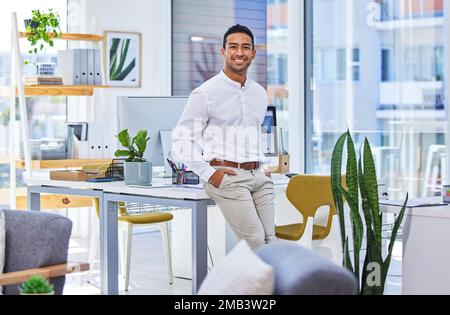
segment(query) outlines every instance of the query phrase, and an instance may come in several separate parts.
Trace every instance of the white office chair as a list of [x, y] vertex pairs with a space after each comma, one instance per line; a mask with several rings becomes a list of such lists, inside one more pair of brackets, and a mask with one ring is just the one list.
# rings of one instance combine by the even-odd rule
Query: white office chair
[[[171, 261], [169, 230], [168, 222], [173, 219], [173, 214], [166, 212], [153, 212], [134, 215], [131, 215], [127, 213], [124, 203], [119, 203], [119, 228], [122, 235], [119, 235], [119, 255], [121, 263], [121, 274], [124, 275], [125, 281], [124, 288], [127, 292], [129, 288], [131, 251], [132, 245], [132, 233], [134, 225], [145, 226], [150, 226], [158, 228], [161, 232], [163, 243], [163, 247], [167, 271], [169, 280], [169, 284], [173, 284], [172, 259]], [[93, 224], [91, 234], [89, 254], [89, 261], [92, 267], [97, 253], [99, 243], [98, 226]], [[99, 204], [98, 199], [94, 199], [94, 203], [96, 210], [97, 216], [99, 216]]]

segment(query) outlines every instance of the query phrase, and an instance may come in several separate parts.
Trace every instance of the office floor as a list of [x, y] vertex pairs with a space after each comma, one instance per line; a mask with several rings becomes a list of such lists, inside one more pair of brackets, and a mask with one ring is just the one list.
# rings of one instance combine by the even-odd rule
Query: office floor
[[[124, 284], [121, 278], [119, 285], [120, 294], [141, 295], [191, 295], [191, 280], [178, 278], [174, 278], [174, 285], [169, 284], [163, 255], [161, 233], [155, 233], [147, 232], [133, 235], [132, 253], [130, 273], [130, 284], [129, 291], [125, 292], [123, 288]], [[100, 294], [100, 289], [99, 264], [97, 259], [94, 267], [91, 273], [87, 272], [69, 275], [67, 276], [64, 294], [75, 295], [91, 295]], [[89, 238], [72, 238], [69, 247], [69, 259], [75, 261], [88, 261]]]
[[[148, 232], [133, 234], [133, 243], [130, 274], [130, 288], [128, 292], [123, 291], [123, 283], [122, 279], [119, 285], [120, 294], [139, 295], [191, 295], [191, 281], [179, 278], [174, 278], [174, 285], [169, 285], [167, 274], [165, 267], [160, 233], [154, 233]], [[80, 273], [67, 276], [64, 294], [75, 295], [91, 295], [100, 294], [99, 283], [99, 266], [98, 261], [90, 273]], [[392, 295], [396, 295], [401, 294], [401, 241], [397, 241], [395, 245], [393, 255], [386, 285], [385, 294]], [[69, 254], [69, 259], [75, 261], [88, 261], [89, 238], [73, 238], [70, 243]]]

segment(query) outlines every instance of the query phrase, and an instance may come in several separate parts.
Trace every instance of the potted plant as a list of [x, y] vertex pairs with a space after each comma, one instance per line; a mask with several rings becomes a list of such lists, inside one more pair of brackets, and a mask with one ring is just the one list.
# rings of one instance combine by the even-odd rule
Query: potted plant
[[[353, 141], [349, 131], [340, 136], [333, 150], [331, 164], [332, 189], [340, 224], [343, 254], [343, 265], [354, 274], [358, 282], [358, 290], [360, 294], [380, 295], [384, 294], [385, 283], [390, 263], [395, 240], [405, 212], [408, 195], [398, 216], [395, 220], [385, 258], [382, 254], [382, 225], [384, 213], [380, 211], [377, 179], [373, 157], [367, 137], [359, 152], [359, 160], [357, 160]], [[342, 185], [341, 175], [341, 168], [343, 161], [343, 150], [346, 142], [347, 153], [345, 185]], [[349, 214], [351, 226], [351, 231], [346, 231], [344, 205], [344, 199], [349, 207]], [[366, 240], [366, 252], [362, 269], [360, 269], [360, 254], [365, 231]], [[349, 243], [349, 234], [353, 241]], [[350, 255], [351, 251], [353, 255], [353, 261]]]
[[[39, 51], [43, 50], [47, 43], [52, 48], [54, 44], [53, 38], [61, 37], [62, 34], [60, 28], [60, 18], [59, 14], [50, 9], [46, 12], [44, 11], [42, 12], [38, 9], [32, 11], [32, 15], [30, 19], [25, 20], [25, 23], [27, 38], [31, 45], [31, 48], [28, 52], [31, 54], [35, 53], [36, 55], [38, 52], [38, 48], [39, 46]], [[23, 63], [28, 64], [31, 62], [27, 60]]]
[[23, 295], [32, 295], [41, 294], [50, 295], [54, 295], [54, 286], [48, 282], [48, 280], [43, 277], [38, 275], [34, 275], [24, 282], [22, 284], [19, 288], [20, 290], [20, 294]]
[[147, 136], [147, 130], [139, 130], [136, 135], [132, 139], [130, 136], [127, 129], [120, 131], [117, 137], [121, 145], [127, 149], [123, 150], [118, 149], [115, 153], [115, 157], [126, 157], [126, 161], [124, 163], [124, 177], [126, 185], [151, 185], [152, 179], [152, 163], [145, 160], [143, 156], [147, 146], [147, 142], [151, 138]]

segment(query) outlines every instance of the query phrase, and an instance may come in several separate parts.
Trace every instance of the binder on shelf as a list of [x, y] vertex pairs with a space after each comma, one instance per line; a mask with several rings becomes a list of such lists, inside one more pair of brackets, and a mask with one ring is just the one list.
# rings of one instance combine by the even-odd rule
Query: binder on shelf
[[68, 85], [80, 85], [81, 80], [80, 73], [81, 61], [80, 59], [81, 55], [80, 49], [68, 49], [70, 50], [58, 51], [58, 60], [57, 73], [62, 76], [63, 84]]
[[73, 84], [76, 85], [80, 85], [81, 83], [81, 53], [80, 49], [75, 49], [74, 52], [74, 62], [73, 79]]
[[88, 141], [89, 151], [88, 155], [89, 159], [101, 159], [103, 156], [103, 144], [102, 127], [102, 123], [100, 122], [89, 122], [88, 125]]
[[80, 84], [83, 85], [87, 85], [88, 83], [88, 71], [87, 66], [88, 68], [88, 49], [80, 49]]
[[97, 85], [102, 85], [103, 83], [102, 69], [101, 58], [101, 52], [99, 49], [95, 49], [94, 52], [94, 84]]
[[95, 50], [93, 49], [87, 49], [87, 84], [90, 85], [94, 85], [94, 75], [95, 71], [94, 64], [94, 56]]

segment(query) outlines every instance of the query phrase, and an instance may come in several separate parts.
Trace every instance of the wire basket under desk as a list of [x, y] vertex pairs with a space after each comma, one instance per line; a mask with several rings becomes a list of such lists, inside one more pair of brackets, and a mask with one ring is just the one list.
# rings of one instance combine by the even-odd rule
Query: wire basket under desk
[[[119, 212], [123, 213], [124, 211], [128, 215], [137, 215], [146, 213], [157, 212], [173, 211], [181, 209], [180, 207], [174, 207], [162, 205], [152, 204], [132, 203], [128, 202], [124, 202], [121, 207], [119, 205]], [[122, 206], [122, 210], [120, 209]]]

